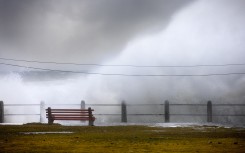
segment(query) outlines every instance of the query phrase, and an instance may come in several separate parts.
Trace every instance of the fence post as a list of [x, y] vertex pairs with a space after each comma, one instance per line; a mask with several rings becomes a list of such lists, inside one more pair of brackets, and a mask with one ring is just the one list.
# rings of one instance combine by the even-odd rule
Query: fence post
[[85, 101], [83, 99], [81, 102], [81, 109], [85, 109]]
[[92, 111], [91, 107], [88, 108], [89, 116], [89, 126], [94, 126], [94, 122], [93, 118]]
[[45, 111], [45, 103], [46, 102], [42, 101], [40, 103], [40, 123], [44, 123], [45, 121], [46, 112]]
[[170, 120], [169, 107], [169, 102], [167, 99], [165, 102], [165, 123], [168, 123]]
[[126, 124], [127, 120], [127, 107], [125, 101], [122, 101], [121, 106], [121, 122], [125, 122]]
[[0, 123], [4, 123], [4, 105], [3, 101], [0, 101]]
[[209, 101], [207, 103], [207, 122], [212, 122], [212, 103], [213, 102]]
[[[84, 100], [81, 101], [81, 109], [85, 109], [85, 101]], [[85, 121], [81, 120], [82, 123], [84, 123]], [[81, 113], [81, 114], [83, 114]], [[89, 122], [91, 122], [89, 121]], [[91, 124], [89, 123], [89, 124]]]

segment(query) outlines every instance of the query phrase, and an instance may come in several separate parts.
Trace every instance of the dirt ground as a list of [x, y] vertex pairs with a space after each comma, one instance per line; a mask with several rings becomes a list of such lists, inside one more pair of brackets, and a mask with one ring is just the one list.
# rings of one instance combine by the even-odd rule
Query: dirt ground
[[92, 127], [84, 126], [65, 126], [57, 125], [35, 124], [29, 124], [27, 125], [0, 125], [0, 152], [3, 153], [42, 152], [56, 152], [93, 153], [135, 153], [151, 152], [155, 153], [174, 152], [199, 152], [210, 153], [214, 152], [241, 153], [245, 152], [245, 128], [227, 128], [212, 126], [177, 127], [173, 128], [161, 127], [137, 126], [96, 126]]

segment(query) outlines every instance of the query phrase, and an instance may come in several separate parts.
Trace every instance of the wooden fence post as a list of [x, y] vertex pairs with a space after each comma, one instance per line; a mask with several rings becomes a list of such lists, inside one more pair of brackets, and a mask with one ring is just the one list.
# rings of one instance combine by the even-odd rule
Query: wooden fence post
[[44, 123], [45, 121], [45, 103], [46, 102], [42, 101], [40, 103], [40, 123]]
[[212, 103], [213, 102], [209, 101], [207, 103], [207, 122], [212, 122]]
[[0, 123], [4, 123], [4, 105], [3, 101], [0, 101]]
[[91, 107], [88, 108], [89, 116], [89, 126], [94, 126], [94, 122], [93, 118], [92, 111]]
[[122, 101], [121, 106], [121, 122], [122, 122], [126, 123], [127, 121], [127, 107], [125, 101]]
[[170, 120], [169, 107], [169, 102], [167, 99], [165, 102], [165, 123], [168, 123]]

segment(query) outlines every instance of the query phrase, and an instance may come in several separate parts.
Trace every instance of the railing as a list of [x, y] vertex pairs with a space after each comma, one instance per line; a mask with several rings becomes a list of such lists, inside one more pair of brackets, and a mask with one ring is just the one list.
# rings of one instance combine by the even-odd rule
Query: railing
[[[241, 113], [234, 113], [236, 114], [227, 113], [221, 114], [220, 111], [217, 111], [217, 108], [229, 107], [229, 110], [231, 110], [235, 107], [239, 107], [240, 110], [244, 110], [245, 104], [212, 104], [211, 100], [204, 104], [190, 104], [174, 103], [170, 103], [168, 100], [161, 104], [128, 104], [124, 101], [119, 104], [86, 104], [87, 107], [91, 107], [95, 109], [94, 117], [115, 116], [122, 118], [117, 121], [126, 123], [130, 117], [135, 116], [135, 117], [140, 116], [162, 116], [165, 122], [170, 122], [173, 117], [201, 117], [206, 117], [206, 122], [213, 122], [213, 117], [244, 117], [245, 115], [244, 111]], [[0, 123], [4, 123], [4, 118], [11, 116], [22, 116], [35, 116], [40, 118], [39, 122], [46, 122], [45, 115], [45, 109], [48, 107], [60, 107], [65, 108], [70, 107], [81, 108], [85, 108], [85, 102], [83, 101], [79, 104], [45, 104], [43, 101], [39, 104], [5, 104], [0, 100]], [[38, 113], [4, 113], [4, 109], [9, 110], [12, 107], [19, 107], [17, 108], [25, 107], [23, 108], [30, 107], [36, 107], [36, 110], [39, 109]], [[129, 109], [134, 107], [139, 108], [139, 107], [150, 108], [156, 107], [159, 108], [163, 108], [161, 112], [154, 112], [148, 113], [144, 112], [144, 113], [132, 111], [128, 111]], [[187, 111], [187, 113], [180, 113], [172, 110], [178, 108], [178, 110], [183, 110], [184, 107], [190, 107], [188, 110], [192, 110], [190, 108], [194, 107], [202, 110], [202, 113], [199, 113], [199, 111], [195, 111], [195, 113], [191, 113], [191, 111]], [[116, 111], [106, 111], [108, 107], [117, 107], [118, 110], [114, 113]], [[99, 109], [103, 111], [101, 112], [95, 111]], [[114, 110], [113, 108], [109, 110]]]

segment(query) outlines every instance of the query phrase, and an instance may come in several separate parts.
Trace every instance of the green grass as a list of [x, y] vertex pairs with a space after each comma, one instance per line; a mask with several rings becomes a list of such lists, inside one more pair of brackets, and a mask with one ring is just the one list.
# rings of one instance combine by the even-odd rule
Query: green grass
[[[158, 127], [136, 126], [112, 126], [104, 127], [72, 126], [51, 125], [33, 124], [27, 124], [29, 125], [13, 126], [0, 126], [0, 153], [16, 152], [20, 153], [25, 152], [72, 152], [76, 153], [80, 152], [97, 153], [95, 152], [108, 153], [140, 152], [138, 153], [149, 152], [159, 153], [166, 152], [212, 152], [245, 153], [245, 129], [232, 128], [228, 129], [224, 128], [204, 126], [202, 127], [188, 127], [166, 128]], [[20, 132], [43, 132], [45, 131], [51, 132], [65, 131], [75, 132], [71, 134], [24, 134]]]

